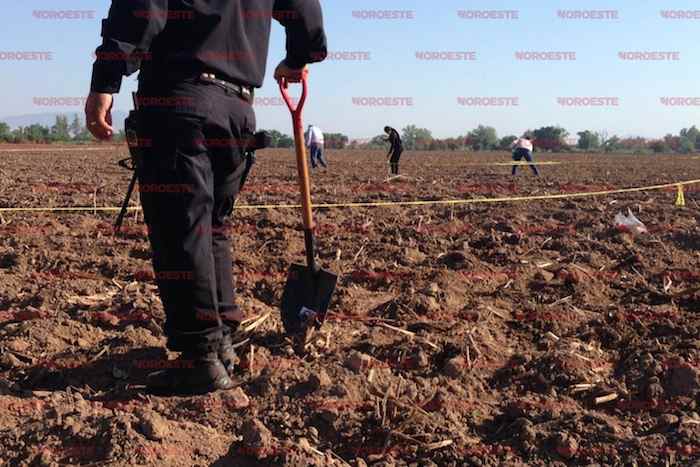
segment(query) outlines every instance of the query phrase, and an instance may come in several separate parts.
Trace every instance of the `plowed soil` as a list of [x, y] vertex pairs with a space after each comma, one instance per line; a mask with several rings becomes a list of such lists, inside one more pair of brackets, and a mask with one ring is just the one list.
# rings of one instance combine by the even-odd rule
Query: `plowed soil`
[[[322, 264], [341, 275], [327, 323], [313, 336], [307, 356], [296, 357], [282, 331], [278, 308], [288, 266], [304, 259], [299, 213], [296, 209], [236, 210], [230, 224], [239, 302], [249, 319], [239, 331], [240, 384], [235, 390], [194, 397], [151, 397], [143, 389], [146, 374], [175, 357], [164, 350], [163, 311], [153, 279], [145, 225], [130, 213], [122, 237], [111, 236], [112, 212], [1, 213], [0, 238], [0, 465], [233, 466], [690, 465], [700, 459], [700, 319], [698, 185], [685, 189], [686, 207], [675, 207], [676, 189], [581, 198], [475, 204], [318, 209], [317, 232]], [[536, 155], [537, 161], [564, 161], [562, 165], [543, 165], [538, 179], [525, 166], [512, 178], [509, 167], [483, 164], [509, 161], [508, 154], [405, 153], [401, 177], [387, 180], [387, 164], [382, 152], [329, 151], [330, 170], [313, 172], [314, 203], [494, 198], [565, 193], [645, 186], [700, 178], [698, 157], [668, 156]], [[0, 207], [118, 206], [131, 174], [115, 165], [125, 149], [6, 152], [0, 156]], [[293, 153], [283, 150], [262, 152], [238, 204], [297, 204]], [[649, 233], [635, 234], [615, 228], [614, 215], [629, 210], [645, 224]]]

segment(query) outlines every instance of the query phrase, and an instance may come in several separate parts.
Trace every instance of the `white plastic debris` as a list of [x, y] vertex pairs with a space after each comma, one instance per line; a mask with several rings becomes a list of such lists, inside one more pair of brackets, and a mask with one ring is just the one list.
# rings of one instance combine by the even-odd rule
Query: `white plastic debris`
[[620, 212], [617, 214], [614, 220], [616, 228], [622, 231], [629, 232], [636, 235], [649, 233], [646, 227], [639, 219], [637, 219], [628, 207], [628, 213], [629, 214], [625, 215]]

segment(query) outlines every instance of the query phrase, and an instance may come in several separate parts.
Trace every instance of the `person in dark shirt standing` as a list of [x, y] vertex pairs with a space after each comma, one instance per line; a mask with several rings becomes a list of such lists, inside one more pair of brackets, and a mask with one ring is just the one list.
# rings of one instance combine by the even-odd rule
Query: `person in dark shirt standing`
[[[286, 56], [274, 71], [275, 79], [298, 83], [308, 71], [305, 65], [326, 59], [327, 51], [320, 0], [114, 0], [102, 27], [102, 44], [97, 48], [90, 90], [85, 109], [89, 131], [98, 139], [109, 139], [114, 133], [111, 119], [112, 95], [119, 92], [123, 78], [140, 69], [136, 119], [139, 147], [138, 177], [143, 210], [153, 254], [153, 268], [166, 315], [165, 330], [168, 348], [181, 356], [147, 378], [151, 391], [194, 394], [232, 388], [234, 384], [230, 376], [236, 359], [230, 338], [243, 316], [235, 303], [231, 247], [224, 225], [233, 208], [245, 167], [245, 148], [257, 125], [252, 105], [254, 90], [263, 84], [273, 17], [286, 28]], [[158, 190], [143, 189], [154, 184], [162, 188]]]
[[390, 167], [392, 175], [399, 175], [399, 162], [403, 149], [402, 142], [399, 133], [393, 127], [386, 126], [384, 130], [388, 137], [384, 139], [390, 143], [390, 148], [387, 157], [390, 158]]

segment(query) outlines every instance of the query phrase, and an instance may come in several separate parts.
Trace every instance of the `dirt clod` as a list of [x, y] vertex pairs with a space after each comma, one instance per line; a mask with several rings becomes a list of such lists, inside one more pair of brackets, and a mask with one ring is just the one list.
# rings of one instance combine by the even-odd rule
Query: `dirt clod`
[[139, 424], [138, 428], [144, 436], [153, 441], [160, 441], [164, 439], [168, 436], [170, 430], [169, 429], [167, 421], [158, 413], [150, 410], [142, 410], [137, 413]]
[[555, 438], [556, 446], [556, 450], [558, 454], [567, 459], [570, 459], [576, 456], [579, 447], [578, 443], [575, 438], [563, 433], [558, 433]]
[[452, 358], [446, 361], [444, 368], [444, 373], [452, 378], [458, 378], [462, 375], [465, 370], [467, 365], [466, 360], [461, 356], [457, 356], [459, 357]]
[[232, 391], [228, 391], [222, 394], [222, 398], [227, 406], [234, 410], [238, 410], [246, 408], [250, 406], [250, 400], [242, 388], [236, 386]]
[[269, 429], [258, 419], [248, 419], [244, 424], [242, 428], [242, 441], [246, 451], [254, 454], [256, 458], [263, 459], [273, 454], [275, 441], [276, 441]]
[[671, 369], [668, 376], [668, 387], [669, 393], [673, 396], [692, 396], [697, 392], [700, 384], [700, 372], [695, 368], [687, 365], [676, 367]]
[[356, 351], [352, 351], [347, 358], [346, 362], [347, 366], [357, 372], [367, 369], [371, 366], [372, 362], [372, 358], [368, 355]]
[[325, 370], [322, 369], [312, 373], [309, 378], [308, 383], [312, 390], [317, 390], [321, 388], [329, 387], [332, 383], [332, 381]]

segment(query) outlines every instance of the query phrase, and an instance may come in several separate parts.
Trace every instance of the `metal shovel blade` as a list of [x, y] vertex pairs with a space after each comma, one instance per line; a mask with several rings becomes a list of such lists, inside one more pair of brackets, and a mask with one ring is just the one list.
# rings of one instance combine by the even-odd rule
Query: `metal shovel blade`
[[281, 303], [281, 316], [286, 333], [292, 335], [304, 333], [312, 325], [319, 326], [324, 320], [334, 291], [336, 287], [337, 275], [320, 268], [316, 273], [307, 266], [294, 263], [290, 268]]

